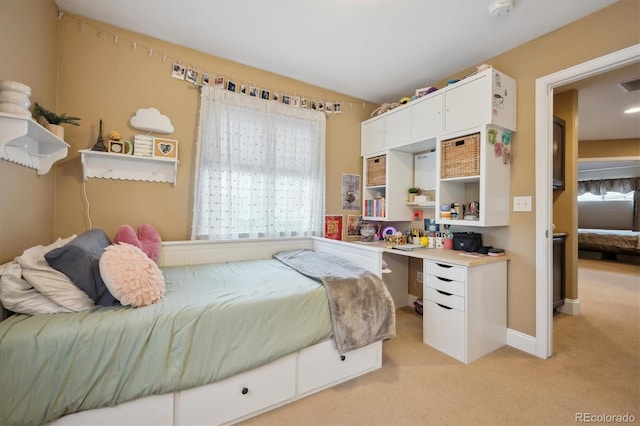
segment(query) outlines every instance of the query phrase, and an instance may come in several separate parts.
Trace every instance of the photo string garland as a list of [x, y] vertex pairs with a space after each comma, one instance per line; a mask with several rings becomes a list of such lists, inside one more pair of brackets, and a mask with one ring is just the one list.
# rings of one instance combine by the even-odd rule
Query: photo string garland
[[[331, 114], [342, 114], [343, 105], [361, 104], [364, 109], [366, 102], [348, 102], [323, 100], [308, 96], [290, 95], [288, 91], [276, 90], [271, 90], [265, 86], [253, 84], [247, 84], [243, 81], [232, 78], [227, 78], [223, 75], [218, 73], [212, 73], [204, 67], [199, 67], [194, 64], [190, 67], [182, 66], [182, 60], [154, 50], [153, 48], [141, 45], [134, 41], [123, 38], [118, 35], [86, 23], [84, 18], [77, 18], [72, 15], [67, 15], [62, 10], [58, 16], [58, 22], [67, 17], [79, 21], [79, 27], [82, 32], [88, 27], [92, 28], [97, 31], [97, 36], [102, 39], [106, 34], [112, 37], [114, 44], [129, 44], [134, 52], [138, 50], [146, 50], [149, 58], [160, 55], [164, 64], [170, 59], [173, 65], [170, 73], [171, 77], [182, 80], [199, 87], [211, 85], [211, 80], [213, 75], [213, 85], [223, 87], [228, 90], [238, 93], [278, 102], [294, 107], [309, 108]], [[198, 69], [205, 69], [202, 73]]]

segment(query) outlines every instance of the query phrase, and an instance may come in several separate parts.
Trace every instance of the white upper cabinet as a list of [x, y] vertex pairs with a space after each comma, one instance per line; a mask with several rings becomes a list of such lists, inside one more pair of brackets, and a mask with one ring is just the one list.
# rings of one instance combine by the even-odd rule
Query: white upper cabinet
[[380, 151], [405, 145], [410, 141], [411, 135], [411, 111], [407, 108], [400, 108], [380, 116], [361, 123], [361, 156]]
[[411, 107], [411, 140], [424, 140], [436, 137], [443, 129], [443, 100], [444, 96], [441, 94], [437, 94], [424, 100], [420, 99], [413, 102], [415, 102]]
[[491, 125], [512, 131], [516, 131], [516, 101], [517, 85], [515, 80], [497, 70], [490, 68], [430, 94], [361, 123], [361, 155], [364, 156], [388, 149], [394, 149], [406, 152], [419, 152], [435, 149], [435, 139], [442, 133], [448, 133], [485, 125]]
[[407, 107], [393, 111], [384, 117], [385, 121], [386, 131], [385, 136], [386, 148], [391, 149], [405, 145], [410, 142], [411, 136], [411, 110]]
[[515, 80], [492, 68], [452, 85], [445, 91], [445, 131], [450, 132], [478, 126], [491, 124], [512, 131], [516, 131], [516, 94], [517, 90]]
[[378, 152], [385, 149], [385, 126], [384, 117], [378, 117], [361, 123], [361, 155], [364, 156], [370, 153]]

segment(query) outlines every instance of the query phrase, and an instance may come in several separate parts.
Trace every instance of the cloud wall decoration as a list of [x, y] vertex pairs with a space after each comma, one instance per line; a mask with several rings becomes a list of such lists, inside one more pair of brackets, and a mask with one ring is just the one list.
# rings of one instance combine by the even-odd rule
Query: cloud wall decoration
[[169, 134], [174, 132], [174, 128], [169, 117], [160, 113], [159, 109], [153, 108], [142, 108], [137, 110], [135, 115], [130, 118], [130, 125], [136, 129], [165, 134]]

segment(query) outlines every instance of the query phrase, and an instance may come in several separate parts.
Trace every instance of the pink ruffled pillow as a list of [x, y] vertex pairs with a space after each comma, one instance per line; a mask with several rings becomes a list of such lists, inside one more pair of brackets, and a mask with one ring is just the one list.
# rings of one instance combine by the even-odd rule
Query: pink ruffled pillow
[[159, 234], [152, 225], [147, 224], [143, 224], [138, 227], [137, 235], [130, 225], [124, 225], [119, 229], [114, 238], [114, 245], [121, 242], [129, 244], [139, 248], [153, 260], [157, 262], [160, 256], [161, 244], [161, 238]]
[[156, 263], [139, 248], [126, 243], [120, 243], [107, 246], [99, 261], [100, 274], [106, 286], [113, 296], [123, 305], [129, 305], [133, 307], [139, 307], [153, 304], [162, 299], [165, 293], [165, 282], [162, 272]]

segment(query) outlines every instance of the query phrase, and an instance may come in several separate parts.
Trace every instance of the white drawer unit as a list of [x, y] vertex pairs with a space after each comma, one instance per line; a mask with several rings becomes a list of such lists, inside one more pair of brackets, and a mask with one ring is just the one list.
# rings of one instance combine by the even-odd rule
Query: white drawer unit
[[424, 260], [424, 295], [423, 342], [464, 363], [468, 363], [506, 344], [506, 293], [507, 277], [506, 260], [467, 267], [429, 260]]
[[332, 339], [300, 351], [298, 363], [299, 368], [298, 385], [298, 393], [303, 394], [313, 390], [318, 390], [349, 379], [364, 372], [381, 367], [381, 348], [382, 342], [379, 341], [365, 347], [348, 352], [342, 356], [338, 356], [334, 340]]
[[267, 365], [194, 390], [188, 390], [177, 393], [176, 411], [177, 425], [187, 425], [221, 424], [234, 420], [295, 397], [296, 393], [296, 360], [297, 354], [291, 354]]

